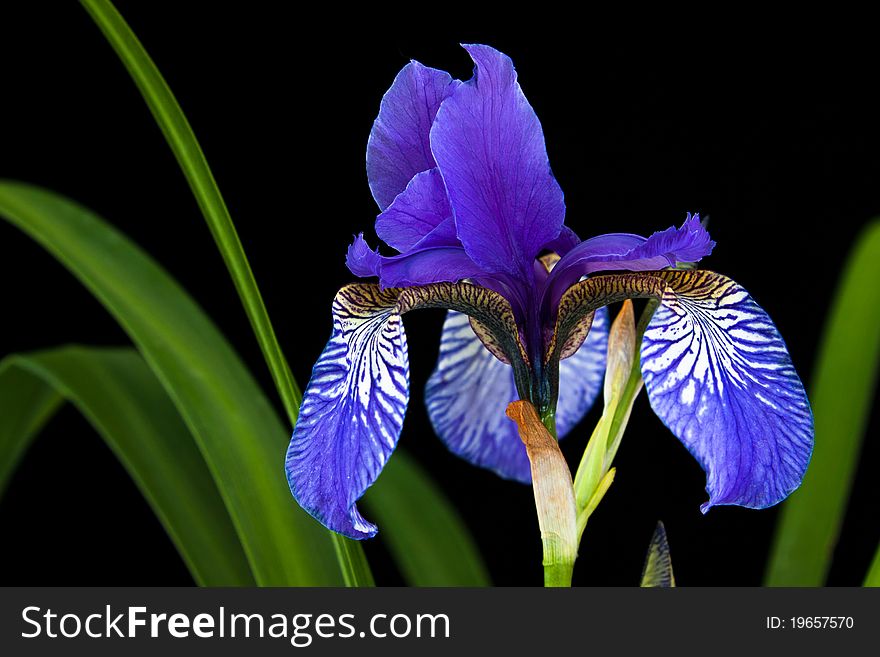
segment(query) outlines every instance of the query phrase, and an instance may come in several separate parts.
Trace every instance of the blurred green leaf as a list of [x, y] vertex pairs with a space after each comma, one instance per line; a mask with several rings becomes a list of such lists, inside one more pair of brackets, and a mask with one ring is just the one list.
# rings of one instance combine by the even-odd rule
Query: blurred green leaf
[[[810, 398], [814, 414], [816, 442], [812, 460], [802, 485], [783, 505], [765, 579], [767, 586], [820, 586], [824, 583], [845, 513], [863, 437], [870, 412], [880, 359], [880, 224], [876, 221], [863, 232], [848, 259], [828, 317], [811, 386]], [[805, 301], [804, 310], [808, 313], [821, 313], [815, 305]]]
[[[0, 181], [0, 214], [33, 237], [70, 269], [118, 320], [138, 346], [189, 427], [218, 486], [241, 539], [259, 584], [343, 585], [328, 532], [301, 511], [290, 496], [281, 466], [288, 438], [276, 415], [233, 350], [199, 307], [159, 266], [123, 235], [81, 207], [57, 195], [27, 185]], [[425, 473], [402, 454], [397, 454], [367, 500], [408, 580], [415, 584], [460, 581], [476, 585], [487, 578], [471, 539], [447, 501]], [[18, 401], [9, 404], [18, 413], [0, 413], [0, 449], [13, 456], [0, 461], [0, 474], [10, 472], [29, 435], [61, 400], [13, 367], [17, 381], [10, 385]], [[426, 549], [426, 544], [444, 545], [445, 549]], [[360, 571], [361, 582], [370, 573]]]
[[281, 470], [289, 434], [245, 366], [204, 312], [163, 269], [118, 231], [82, 207], [58, 195], [20, 183], [0, 182], [0, 214], [41, 244], [61, 262], [96, 296], [127, 332], [168, 393], [191, 432], [221, 492], [258, 585], [340, 585], [344, 584], [330, 535], [293, 502]]
[[876, 554], [870, 567], [864, 583], [864, 587], [880, 587], [880, 547], [879, 546]]
[[675, 587], [675, 582], [666, 532], [663, 523], [658, 521], [650, 543], [643, 570], [640, 587]]
[[34, 436], [65, 400], [52, 388], [28, 372], [15, 367], [10, 367], [6, 360], [0, 363], [0, 498], [18, 463]]
[[381, 529], [379, 536], [385, 541], [409, 585], [426, 587], [437, 586], [486, 586], [490, 584], [489, 576], [476, 545], [455, 510], [424, 471], [405, 453], [398, 449], [389, 461], [376, 484], [368, 490], [363, 501]]
[[[199, 144], [185, 116], [166, 82], [136, 36], [109, 0], [81, 0], [83, 4], [116, 52], [136, 84], [176, 158], [222, 255], [262, 351], [292, 426], [296, 421], [301, 395], [278, 341], [242, 245], [224, 201]], [[337, 552], [347, 585], [360, 586], [372, 585], [372, 577], [360, 544], [333, 533], [331, 539]]]
[[[0, 490], [19, 455], [58, 406], [62, 396], [78, 408], [121, 461], [166, 529], [197, 583], [208, 586], [254, 586], [254, 579], [234, 527], [211, 475], [188, 430], [161, 385], [140, 356], [133, 349], [105, 349], [67, 347], [31, 354], [7, 356], [0, 364], [0, 417], [5, 418], [0, 431]], [[16, 417], [23, 421], [12, 423], [7, 420]]]

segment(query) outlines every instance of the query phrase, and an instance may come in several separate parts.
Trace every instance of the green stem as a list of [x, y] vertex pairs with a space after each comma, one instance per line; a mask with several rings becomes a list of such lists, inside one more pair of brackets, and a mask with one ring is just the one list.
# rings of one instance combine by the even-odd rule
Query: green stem
[[567, 588], [571, 587], [572, 578], [575, 558], [555, 560], [548, 563], [548, 551], [546, 541], [544, 547], [544, 587], [549, 588]]
[[543, 551], [544, 582], [546, 587], [570, 587], [573, 569], [577, 551], [577, 539], [576, 528], [577, 510], [570, 470], [559, 447], [552, 413], [539, 412], [530, 401], [520, 400], [508, 405], [506, 415], [516, 423], [521, 440], [525, 446], [530, 465], [533, 491]]
[[[543, 554], [544, 582], [544, 587], [570, 587], [576, 555], [569, 555], [562, 549], [559, 541], [552, 537], [542, 539]], [[547, 429], [554, 439], [558, 440], [555, 418], [555, 409], [548, 409], [541, 414], [541, 422]]]
[[555, 417], [555, 409], [549, 409], [541, 414], [541, 422], [547, 429], [554, 439], [558, 439]]

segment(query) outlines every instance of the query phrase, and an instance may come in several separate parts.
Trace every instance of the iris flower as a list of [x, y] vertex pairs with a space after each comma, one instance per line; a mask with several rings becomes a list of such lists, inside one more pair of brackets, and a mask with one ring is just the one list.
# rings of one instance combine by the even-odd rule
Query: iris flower
[[741, 286], [723, 275], [700, 269], [672, 269], [681, 263], [696, 263], [715, 247], [697, 215], [647, 238], [625, 232], [582, 240], [564, 224], [564, 195], [549, 166], [541, 125], [521, 89], [511, 59], [486, 45], [464, 45], [476, 68], [466, 83], [414, 61], [403, 68], [384, 97], [367, 146], [367, 170], [370, 189], [381, 211], [375, 223], [376, 234], [398, 254], [382, 256], [359, 235], [347, 252], [347, 265], [355, 276], [379, 280], [343, 286], [332, 305], [333, 330], [306, 389], [285, 462], [292, 495], [305, 510], [331, 530], [357, 540], [374, 536], [378, 528], [362, 517], [355, 503], [377, 478], [397, 444], [409, 398], [408, 354], [401, 315], [416, 308], [448, 308], [441, 341], [439, 360], [426, 388], [426, 402], [433, 428], [453, 453], [506, 478], [530, 482], [529, 462], [515, 425], [504, 416], [506, 405], [517, 398], [532, 402], [547, 426], [563, 437], [591, 407], [603, 379], [608, 331], [607, 305], [628, 298], [653, 298], [660, 301], [641, 342], [641, 369], [651, 408], [697, 460], [706, 473], [709, 500], [700, 508], [731, 504], [760, 509], [780, 502], [801, 483], [813, 447], [813, 424], [809, 403], [784, 343], [772, 321]]

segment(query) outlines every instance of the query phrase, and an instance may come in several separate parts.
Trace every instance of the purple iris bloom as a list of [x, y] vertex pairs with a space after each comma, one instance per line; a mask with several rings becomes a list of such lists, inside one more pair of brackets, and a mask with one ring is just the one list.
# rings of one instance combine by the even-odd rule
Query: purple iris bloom
[[608, 334], [607, 304], [630, 298], [653, 298], [660, 302], [641, 340], [641, 369], [651, 407], [706, 470], [709, 500], [702, 508], [730, 503], [758, 509], [778, 503], [800, 484], [812, 452], [813, 426], [809, 403], [783, 341], [769, 317], [736, 282], [707, 270], [673, 270], [679, 263], [696, 263], [715, 246], [697, 216], [647, 238], [620, 232], [582, 240], [564, 224], [564, 196], [550, 169], [540, 123], [520, 88], [511, 59], [486, 45], [465, 45], [476, 69], [467, 83], [413, 61], [402, 69], [383, 99], [368, 142], [367, 170], [370, 187], [381, 211], [374, 226], [379, 237], [398, 254], [382, 256], [359, 235], [348, 249], [347, 264], [356, 277], [378, 277], [379, 283], [355, 283], [340, 290], [333, 304], [333, 334], [312, 372], [287, 455], [286, 466], [291, 491], [300, 505], [328, 528], [356, 540], [372, 537], [378, 529], [360, 515], [355, 503], [378, 476], [397, 443], [409, 397], [408, 356], [401, 314], [420, 307], [449, 308], [443, 331], [438, 364], [427, 385], [426, 402], [433, 427], [451, 451], [506, 478], [530, 482], [529, 461], [514, 424], [505, 417], [506, 405], [519, 397], [533, 403], [547, 425], [563, 436], [585, 415], [599, 392], [604, 372]]

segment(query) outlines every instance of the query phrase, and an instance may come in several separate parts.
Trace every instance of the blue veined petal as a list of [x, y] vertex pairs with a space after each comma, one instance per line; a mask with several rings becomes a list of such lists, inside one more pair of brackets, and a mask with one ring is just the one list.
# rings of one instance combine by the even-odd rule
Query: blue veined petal
[[406, 340], [401, 318], [396, 309], [398, 292], [381, 292], [374, 285], [349, 285], [338, 292], [333, 304], [333, 330], [330, 340], [315, 366], [303, 400], [286, 459], [286, 469], [291, 492], [302, 507], [326, 527], [354, 539], [371, 538], [378, 529], [360, 515], [355, 503], [376, 479], [396, 446], [401, 430], [409, 395], [409, 370]]
[[511, 366], [500, 361], [487, 350], [471, 328], [467, 315], [450, 311], [445, 320], [437, 366], [426, 384], [425, 398], [429, 416], [436, 433], [452, 452], [474, 464], [491, 470], [503, 477], [527, 483], [531, 481], [530, 466], [525, 447], [519, 438], [516, 425], [505, 416], [506, 405], [518, 398]]
[[[444, 323], [438, 363], [426, 386], [426, 405], [434, 430], [452, 452], [474, 464], [491, 470], [503, 477], [526, 483], [531, 481], [530, 463], [515, 424], [504, 415], [507, 405], [518, 398], [511, 366], [500, 361], [487, 350], [474, 332], [466, 315], [450, 310]], [[560, 362], [559, 396], [556, 419], [558, 436], [562, 438], [578, 423], [594, 402], [602, 385], [608, 338], [608, 311], [603, 308], [596, 312], [591, 331], [578, 352]]]
[[660, 306], [648, 326], [641, 347], [642, 372], [651, 407], [695, 457], [706, 472], [709, 501], [700, 507], [704, 513], [712, 506], [732, 504], [761, 509], [780, 502], [800, 485], [813, 449], [813, 424], [811, 410], [803, 387], [783, 341], [772, 321], [740, 285], [721, 275], [706, 271], [676, 272], [677, 282], [667, 287]]

